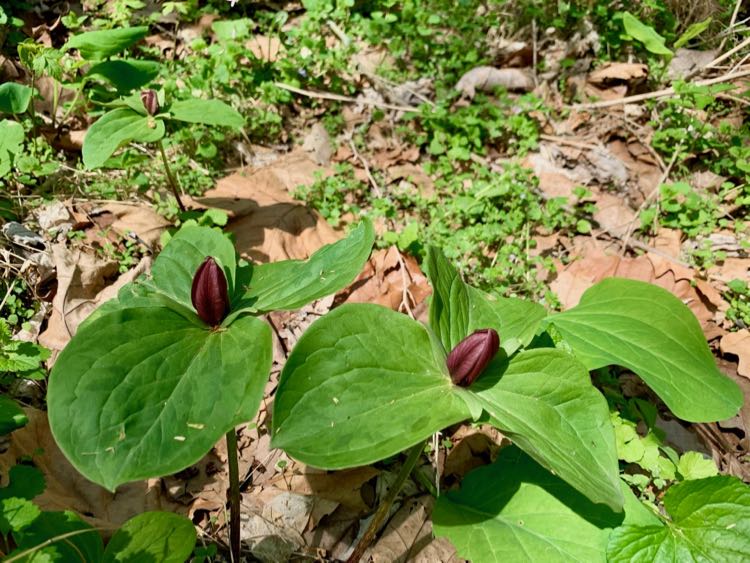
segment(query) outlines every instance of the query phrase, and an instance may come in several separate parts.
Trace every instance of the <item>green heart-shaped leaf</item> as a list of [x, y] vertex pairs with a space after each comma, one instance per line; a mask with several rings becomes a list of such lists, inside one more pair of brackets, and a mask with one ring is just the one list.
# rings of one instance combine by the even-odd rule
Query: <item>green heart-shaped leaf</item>
[[51, 430], [60, 448], [75, 467], [89, 479], [112, 490], [121, 483], [176, 472], [199, 460], [228, 431], [238, 423], [252, 418], [260, 402], [271, 364], [271, 335], [269, 326], [255, 317], [241, 317], [228, 327], [211, 331], [196, 318], [188, 319], [165, 307], [116, 308], [81, 326], [76, 336], [61, 353], [50, 376], [48, 403]]
[[455, 546], [460, 556], [477, 562], [496, 563], [511, 561], [578, 562], [585, 563], [605, 561], [605, 552], [610, 531], [623, 522], [635, 524], [650, 524], [659, 521], [634, 496], [627, 486], [622, 485], [625, 502], [625, 513], [616, 513], [602, 505], [593, 503], [567, 483], [550, 473], [517, 448], [511, 447], [502, 450], [493, 465], [481, 467], [469, 473], [463, 481], [460, 490], [446, 492], [438, 498], [432, 517], [435, 536], [447, 536]]
[[166, 512], [146, 512], [128, 520], [111, 538], [103, 555], [102, 563], [133, 563], [149, 561], [164, 563], [182, 563], [189, 560], [196, 542], [196, 531], [192, 522], [183, 516]]
[[595, 502], [604, 503], [619, 511], [622, 506], [615, 439], [606, 400], [591, 384], [587, 370], [569, 354], [555, 349], [537, 349], [522, 352], [500, 366], [491, 366], [470, 389], [476, 393], [492, 424], [511, 437], [513, 441], [543, 465], [557, 474]]
[[719, 372], [697, 319], [683, 303], [669, 292], [655, 285], [627, 279], [610, 278], [602, 281], [587, 290], [576, 307], [549, 318], [581, 361], [591, 370], [612, 364], [624, 366], [636, 373], [658, 394], [676, 416], [692, 422], [723, 420], [735, 416], [743, 403], [743, 397], [738, 385]]
[[89, 129], [83, 142], [82, 155], [84, 164], [89, 170], [102, 166], [113, 153], [120, 147], [131, 141], [136, 141], [144, 143], [154, 142], [162, 138], [166, 132], [163, 120], [141, 115], [129, 108], [118, 108], [106, 113], [95, 122]]
[[253, 266], [243, 300], [256, 311], [261, 312], [296, 309], [309, 302], [337, 291], [351, 282], [361, 270], [371, 251], [374, 240], [374, 231], [370, 220], [364, 219], [346, 238], [332, 244], [324, 246], [305, 261], [297, 260], [289, 260]]
[[509, 298], [500, 298], [490, 295], [472, 287], [462, 281], [457, 269], [449, 262], [440, 249], [429, 247], [425, 264], [433, 291], [430, 305], [430, 325], [439, 337], [446, 351], [450, 351], [465, 337], [477, 330], [489, 328], [495, 329], [499, 333], [501, 346], [509, 356], [520, 348], [530, 343], [546, 315], [544, 307], [531, 301]]
[[368, 464], [397, 453], [423, 440], [442, 428], [470, 417], [471, 412], [446, 373], [440, 351], [436, 350], [426, 328], [405, 316], [374, 304], [350, 304], [341, 306], [312, 324], [299, 340], [289, 357], [282, 373], [274, 404], [272, 443], [301, 461], [317, 467], [335, 469]]

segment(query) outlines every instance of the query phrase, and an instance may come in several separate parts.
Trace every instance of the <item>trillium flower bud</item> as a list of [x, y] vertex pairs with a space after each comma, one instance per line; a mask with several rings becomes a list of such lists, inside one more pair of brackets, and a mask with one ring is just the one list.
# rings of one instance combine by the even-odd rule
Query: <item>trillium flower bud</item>
[[201, 319], [208, 325], [213, 327], [219, 325], [229, 311], [229, 301], [226, 278], [222, 269], [213, 258], [209, 256], [204, 260], [195, 273], [192, 284], [191, 297], [192, 303]]
[[153, 89], [148, 89], [141, 91], [140, 96], [143, 104], [147, 112], [151, 117], [157, 114], [159, 110], [159, 104], [157, 94]]
[[446, 362], [453, 384], [464, 387], [470, 386], [486, 367], [499, 350], [499, 335], [494, 329], [482, 329], [476, 331], [462, 340], [448, 355]]

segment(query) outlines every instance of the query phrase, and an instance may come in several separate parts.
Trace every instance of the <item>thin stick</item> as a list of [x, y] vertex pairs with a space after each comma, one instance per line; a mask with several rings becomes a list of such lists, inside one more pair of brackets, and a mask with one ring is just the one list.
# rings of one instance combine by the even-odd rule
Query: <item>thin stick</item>
[[[630, 96], [623, 98], [590, 103], [578, 104], [567, 106], [570, 109], [580, 110], [593, 109], [598, 109], [659, 98], [674, 95], [676, 90], [672, 87], [652, 92]], [[750, 75], [750, 70], [740, 72], [727, 74], [716, 78], [694, 82], [693, 84], [697, 86], [707, 86], [725, 82]]]
[[390, 511], [392, 505], [406, 480], [415, 466], [427, 442], [423, 441], [412, 448], [409, 452], [408, 456], [397, 477], [386, 497], [381, 503], [373, 517], [364, 535], [360, 540], [351, 556], [348, 558], [347, 563], [358, 563], [371, 543], [374, 539], [381, 525]]
[[[59, 541], [64, 541], [71, 537], [77, 536], [86, 533], [96, 533], [97, 530], [105, 530], [106, 528], [97, 527], [99, 528], [91, 528], [75, 530], [70, 532], [53, 537], [35, 546], [23, 551], [3, 560], [4, 562], [9, 563], [20, 560], [37, 551]], [[73, 547], [77, 550], [74, 545], [69, 542], [65, 542], [70, 546]]]
[[226, 435], [230, 488], [229, 494], [230, 506], [230, 550], [233, 563], [240, 563], [240, 504], [239, 473], [236, 430], [233, 427]]
[[340, 101], [350, 103], [360, 103], [366, 105], [399, 111], [412, 112], [419, 112], [419, 108], [412, 106], [404, 106], [379, 102], [372, 100], [362, 99], [358, 99], [347, 96], [324, 92], [316, 92], [295, 87], [284, 83], [274, 82], [275, 87], [287, 90], [300, 95], [312, 98], [325, 99], [335, 101]]
[[180, 197], [178, 189], [177, 184], [173, 175], [170, 167], [168, 161], [161, 138], [158, 142], [158, 147], [160, 151], [164, 165], [168, 180], [170, 186], [176, 199], [178, 205], [181, 212], [185, 212], [186, 209]]
[[746, 39], [736, 46], [725, 53], [721, 55], [709, 63], [701, 70], [717, 66], [725, 60], [729, 58], [733, 55], [747, 46], [750, 45], [750, 38], [746, 38]]
[[369, 166], [367, 162], [361, 154], [357, 151], [356, 146], [352, 138], [349, 138], [349, 144], [354, 156], [361, 162], [365, 170], [365, 172], [370, 182], [377, 198], [382, 198], [383, 194], [377, 182], [372, 174]]

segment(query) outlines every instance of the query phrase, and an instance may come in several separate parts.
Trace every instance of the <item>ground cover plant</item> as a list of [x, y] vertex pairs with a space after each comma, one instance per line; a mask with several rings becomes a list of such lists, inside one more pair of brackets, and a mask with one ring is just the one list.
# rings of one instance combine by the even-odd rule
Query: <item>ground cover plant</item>
[[267, 2], [89, 0], [73, 4], [18, 2], [0, 6], [0, 553], [8, 561], [505, 561], [739, 560], [750, 557], [750, 428], [747, 415], [750, 371], [748, 127], [748, 10], [739, 0], [613, 2], [587, 1]]

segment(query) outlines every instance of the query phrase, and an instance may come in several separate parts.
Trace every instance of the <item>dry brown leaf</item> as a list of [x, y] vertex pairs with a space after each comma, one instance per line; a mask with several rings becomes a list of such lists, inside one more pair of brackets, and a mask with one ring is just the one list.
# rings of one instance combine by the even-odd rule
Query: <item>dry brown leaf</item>
[[695, 278], [693, 270], [674, 263], [662, 257], [649, 253], [633, 258], [622, 258], [615, 254], [608, 254], [597, 248], [593, 248], [585, 254], [565, 267], [551, 285], [552, 290], [558, 295], [565, 309], [575, 306], [586, 289], [595, 283], [605, 278], [615, 276], [638, 280], [656, 284], [669, 291], [686, 304], [700, 321], [706, 338], [710, 340], [725, 333], [713, 321], [716, 309], [692, 284]]
[[330, 137], [326, 129], [321, 122], [314, 124], [309, 132], [306, 136], [302, 145], [302, 149], [310, 153], [314, 161], [321, 166], [329, 163], [333, 154], [333, 151]]
[[52, 254], [57, 272], [58, 288], [52, 303], [53, 309], [46, 329], [39, 337], [39, 343], [54, 351], [60, 351], [75, 333], [80, 323], [102, 303], [114, 297], [122, 286], [131, 281], [150, 267], [150, 258], [145, 258], [134, 268], [118, 277], [118, 263], [110, 260], [105, 261], [92, 254], [85, 253], [79, 249], [70, 251], [63, 244], [52, 245]]
[[671, 80], [682, 78], [689, 74], [693, 74], [699, 71], [714, 60], [719, 51], [714, 49], [705, 51], [681, 48], [676, 50], [674, 57], [671, 60], [668, 69], [668, 76]]
[[341, 471], [328, 471], [316, 469], [299, 463], [293, 474], [288, 469], [282, 474], [278, 474], [267, 481], [266, 486], [271, 486], [299, 494], [310, 495], [338, 503], [348, 508], [352, 508], [359, 511], [364, 511], [369, 508], [362, 497], [361, 490], [363, 485], [380, 473], [376, 468], [367, 466]]
[[398, 249], [393, 247], [375, 252], [365, 265], [363, 271], [350, 286], [337, 294], [334, 304], [339, 305], [345, 302], [362, 303], [376, 303], [395, 310], [404, 310], [404, 285], [406, 284], [408, 307], [413, 309], [422, 303], [431, 292], [426, 276], [421, 271], [417, 263], [411, 256], [401, 255], [401, 259], [406, 267], [406, 271], [402, 270]]
[[25, 427], [12, 433], [9, 450], [0, 456], [0, 466], [3, 475], [7, 476], [8, 470], [19, 458], [27, 456], [32, 458], [35, 464], [44, 474], [46, 485], [44, 492], [33, 500], [44, 510], [74, 510], [88, 520], [92, 525], [104, 528], [106, 535], [130, 518], [145, 511], [158, 510], [186, 513], [188, 508], [171, 501], [164, 496], [159, 478], [121, 485], [114, 494], [87, 480], [69, 463], [53, 440], [45, 412], [34, 409], [25, 409], [30, 422]]
[[216, 187], [193, 201], [200, 207], [213, 207], [227, 211], [231, 218], [227, 230], [235, 234], [237, 251], [244, 257], [263, 262], [290, 259], [305, 259], [322, 246], [337, 241], [340, 237], [318, 214], [292, 198], [291, 194], [299, 185], [308, 185], [315, 181], [315, 172], [326, 172], [303, 151], [296, 151], [281, 158], [269, 165], [251, 172], [247, 175], [233, 174], [218, 181]]
[[600, 84], [611, 81], [632, 81], [645, 79], [648, 75], [648, 65], [639, 63], [611, 62], [605, 64], [589, 74], [588, 78], [589, 82], [596, 84]]
[[407, 500], [391, 519], [378, 540], [371, 548], [366, 551], [363, 560], [370, 561], [374, 563], [403, 563], [408, 562], [431, 563], [435, 562], [448, 563], [457, 563], [463, 560], [457, 556], [455, 549], [446, 538], [433, 538], [430, 516], [435, 501], [430, 495], [424, 495], [417, 498]]
[[470, 471], [475, 468], [492, 462], [503, 439], [503, 435], [494, 427], [487, 425], [482, 425], [478, 427], [463, 425], [451, 436], [451, 440], [455, 445], [448, 451], [443, 472], [444, 477], [462, 478]]
[[728, 258], [719, 266], [715, 266], [709, 269], [709, 275], [713, 278], [717, 279], [725, 283], [725, 284], [735, 279], [745, 280], [750, 279], [750, 258]]
[[511, 90], [518, 90], [529, 91], [535, 86], [530, 72], [526, 69], [511, 68], [499, 69], [487, 66], [481, 66], [470, 70], [461, 77], [455, 86], [455, 89], [461, 92], [466, 96], [470, 98], [474, 97], [477, 91], [492, 93], [499, 87]]
[[608, 193], [597, 193], [594, 197], [596, 205], [596, 211], [593, 215], [594, 220], [603, 228], [615, 236], [624, 236], [628, 231], [631, 224], [636, 217], [635, 213], [625, 202], [621, 197]]
[[678, 258], [681, 252], [682, 230], [665, 228], [661, 227], [655, 235], [652, 245], [654, 248], [663, 252], [674, 258]]
[[750, 330], [745, 329], [735, 332], [726, 334], [721, 338], [720, 345], [720, 349], [723, 354], [732, 354], [737, 356], [739, 360], [737, 373], [745, 377], [750, 378]]
[[115, 202], [110, 202], [97, 209], [101, 211], [112, 214], [110, 227], [124, 238], [128, 237], [133, 232], [152, 249], [157, 245], [164, 230], [172, 224], [149, 206], [126, 204]]
[[283, 45], [278, 37], [257, 35], [245, 43], [245, 47], [251, 52], [256, 59], [268, 62], [275, 62], [285, 50]]

